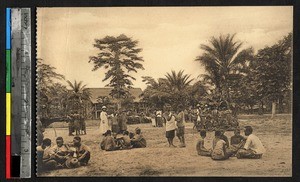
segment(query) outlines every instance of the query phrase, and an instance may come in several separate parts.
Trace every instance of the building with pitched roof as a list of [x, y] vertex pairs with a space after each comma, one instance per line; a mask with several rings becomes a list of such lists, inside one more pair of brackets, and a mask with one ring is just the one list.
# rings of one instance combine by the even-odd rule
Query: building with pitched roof
[[[93, 119], [97, 119], [100, 117], [101, 107], [107, 103], [117, 103], [117, 99], [113, 98], [110, 94], [112, 88], [108, 88], [106, 87], [104, 88], [86, 88], [86, 89], [90, 94], [90, 100], [92, 104], [92, 108], [90, 112], [92, 112], [92, 117]], [[133, 102], [136, 104], [140, 103], [141, 99], [142, 99], [141, 96], [142, 92], [143, 92], [141, 88], [131, 88], [130, 90], [129, 88], [129, 92], [133, 97]]]

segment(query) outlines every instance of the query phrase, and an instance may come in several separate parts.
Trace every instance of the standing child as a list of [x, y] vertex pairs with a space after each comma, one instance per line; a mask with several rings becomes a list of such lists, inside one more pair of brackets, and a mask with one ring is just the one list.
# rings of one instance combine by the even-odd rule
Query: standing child
[[169, 147], [177, 147], [173, 144], [173, 140], [175, 136], [176, 122], [175, 120], [176, 118], [174, 114], [175, 113], [171, 111], [171, 107], [172, 106], [168, 105], [166, 107], [166, 112], [164, 113], [164, 117], [166, 121], [166, 137], [168, 141], [169, 145]]
[[118, 133], [120, 129], [119, 130], [118, 118], [117, 120], [118, 115], [116, 112], [113, 116], [113, 113], [111, 118], [112, 124], [112, 132], [114, 133]]
[[184, 134], [185, 132], [185, 115], [184, 110], [182, 105], [179, 105], [178, 108], [179, 112], [176, 119], [177, 123], [177, 136], [180, 141], [181, 144], [180, 145], [181, 149], [183, 147], [186, 147], [185, 142]]

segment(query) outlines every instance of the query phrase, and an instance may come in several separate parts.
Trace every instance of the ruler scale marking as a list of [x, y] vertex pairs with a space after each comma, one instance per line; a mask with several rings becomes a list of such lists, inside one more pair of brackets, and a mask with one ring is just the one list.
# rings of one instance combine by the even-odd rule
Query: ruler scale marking
[[21, 67], [22, 71], [22, 99], [22, 113], [25, 117], [22, 120], [22, 128], [21, 132], [23, 137], [21, 139], [21, 166], [22, 168], [20, 176], [24, 178], [25, 177], [30, 177], [31, 171], [31, 135], [30, 137], [31, 131], [31, 97], [31, 77], [30, 73], [31, 67], [31, 45], [30, 40], [31, 42], [30, 19], [30, 9], [24, 7], [21, 11], [21, 27], [22, 31], [21, 36], [21, 45], [22, 65]]

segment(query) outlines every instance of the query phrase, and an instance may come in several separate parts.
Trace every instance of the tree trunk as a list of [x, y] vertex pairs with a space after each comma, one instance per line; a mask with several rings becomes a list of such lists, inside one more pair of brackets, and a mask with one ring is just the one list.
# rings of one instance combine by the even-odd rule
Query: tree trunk
[[259, 115], [263, 115], [264, 114], [263, 107], [263, 103], [264, 102], [260, 101], [259, 114]]
[[271, 118], [273, 119], [276, 113], [276, 101], [273, 101], [272, 104], [272, 114]]
[[121, 108], [121, 101], [122, 100], [118, 99], [117, 104], [117, 109], [120, 110]]
[[283, 113], [284, 112], [283, 103], [283, 97], [280, 97], [279, 100], [279, 106], [278, 104], [279, 109], [279, 113]]

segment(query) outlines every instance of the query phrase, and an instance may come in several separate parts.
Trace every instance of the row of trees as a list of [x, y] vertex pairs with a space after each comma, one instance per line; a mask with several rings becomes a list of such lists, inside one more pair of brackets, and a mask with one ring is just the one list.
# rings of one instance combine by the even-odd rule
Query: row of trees
[[173, 104], [175, 108], [178, 104], [193, 105], [197, 102], [216, 96], [220, 96], [230, 104], [238, 108], [243, 107], [253, 108], [253, 106], [259, 104], [261, 113], [262, 113], [265, 104], [272, 103], [272, 114], [275, 114], [277, 102], [279, 105], [279, 112], [283, 112], [283, 101], [291, 105], [291, 100], [292, 84], [291, 80], [292, 54], [292, 34], [290, 33], [271, 47], [266, 47], [260, 50], [255, 54], [253, 48], [241, 49], [243, 43], [235, 40], [235, 35], [229, 35], [216, 37], [212, 37], [210, 41], [210, 45], [201, 45], [201, 49], [205, 52], [199, 56], [195, 60], [205, 67], [206, 73], [199, 76], [201, 81], [191, 84], [193, 79], [190, 79], [190, 75], [184, 73], [183, 71], [167, 73], [164, 78], [160, 78], [156, 80], [151, 77], [143, 77], [148, 86], [144, 93], [144, 100], [151, 103], [157, 107], [166, 102]]
[[[200, 47], [203, 53], [194, 60], [205, 68], [205, 74], [200, 75], [198, 81], [182, 71], [184, 70], [167, 72], [163, 78], [155, 79], [146, 75], [142, 77], [147, 86], [142, 95], [143, 101], [150, 107], [162, 107], [166, 103], [172, 104], [175, 108], [180, 104], [187, 106], [194, 106], [198, 103], [212, 97], [220, 97], [232, 105], [251, 108], [255, 105], [259, 104], [262, 110], [266, 104], [272, 103], [274, 114], [276, 105], [279, 104], [279, 111], [283, 111], [283, 105], [284, 101], [290, 101], [292, 88], [291, 76], [292, 62], [292, 34], [290, 33], [275, 44], [259, 50], [255, 53], [253, 48], [242, 49], [243, 43], [235, 40], [235, 35], [223, 35], [211, 38], [208, 45], [201, 45]], [[99, 50], [98, 55], [89, 57], [89, 62], [94, 65], [92, 72], [102, 68], [106, 69], [105, 76], [101, 81], [110, 81], [106, 86], [113, 88], [110, 94], [112, 97], [118, 100], [118, 108], [122, 108], [122, 103], [129, 102], [133, 99], [128, 90], [133, 86], [134, 77], [130, 73], [145, 69], [141, 63], [145, 60], [138, 54], [143, 50], [138, 45], [138, 41], [132, 39], [123, 34], [116, 37], [110, 36], [95, 40], [94, 47]], [[89, 103], [90, 94], [85, 88], [82, 82], [74, 82], [66, 81], [68, 88], [61, 83], [65, 80], [64, 76], [55, 72], [55, 68], [49, 65], [42, 63], [42, 60], [38, 60], [37, 71], [37, 89], [39, 96], [39, 106], [38, 111], [42, 111], [43, 116], [53, 112], [55, 108], [64, 113], [54, 112], [61, 116], [67, 111], [74, 109], [76, 104], [86, 109]], [[105, 102], [105, 99], [99, 97], [99, 102]]]
[[[86, 85], [83, 85], [82, 81], [78, 82], [75, 80], [73, 83], [68, 80], [65, 80], [64, 76], [56, 72], [56, 68], [48, 64], [44, 64], [42, 59], [37, 59], [37, 88], [38, 102], [37, 107], [38, 114], [41, 118], [45, 119], [58, 118], [64, 118], [70, 113], [74, 111], [80, 112], [83, 114], [87, 114], [86, 109], [90, 108], [90, 93], [85, 89]], [[64, 81], [66, 84], [62, 84]]]

